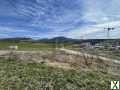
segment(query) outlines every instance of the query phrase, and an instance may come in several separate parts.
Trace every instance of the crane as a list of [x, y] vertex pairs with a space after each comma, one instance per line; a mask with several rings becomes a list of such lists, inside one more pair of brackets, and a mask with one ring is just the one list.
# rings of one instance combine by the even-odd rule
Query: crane
[[111, 31], [116, 30], [120, 28], [120, 26], [110, 26], [112, 27], [109, 26], [107, 27], [105, 27], [104, 30], [107, 30], [107, 38], [110, 39], [111, 39], [110, 32]]
[[114, 27], [108, 27], [103, 29], [107, 30], [107, 38], [110, 39], [110, 31], [117, 29]]

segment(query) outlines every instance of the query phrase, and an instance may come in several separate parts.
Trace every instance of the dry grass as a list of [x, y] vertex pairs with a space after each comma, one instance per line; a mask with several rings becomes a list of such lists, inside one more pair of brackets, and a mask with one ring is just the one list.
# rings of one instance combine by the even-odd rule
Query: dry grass
[[120, 76], [116, 76], [99, 72], [91, 71], [85, 71], [69, 69], [70, 70], [66, 69], [59, 67], [61, 68], [59, 68], [55, 66], [59, 64], [57, 63], [58, 64], [53, 63], [48, 65], [44, 63], [38, 63], [25, 61], [27, 62], [25, 62], [17, 60], [0, 60], [0, 90], [44, 90], [45, 86], [49, 88], [53, 88], [50, 90], [109, 90], [110, 88], [110, 80], [119, 80], [120, 78]]

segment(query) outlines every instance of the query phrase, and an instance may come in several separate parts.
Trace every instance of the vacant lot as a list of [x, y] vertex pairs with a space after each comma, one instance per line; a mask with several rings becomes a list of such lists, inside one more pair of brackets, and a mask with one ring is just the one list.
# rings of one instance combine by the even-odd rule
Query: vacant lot
[[[17, 51], [1, 50], [4, 52], [1, 54], [0, 63], [0, 90], [45, 90], [46, 87], [49, 90], [109, 90], [110, 88], [110, 81], [113, 80], [120, 80], [120, 75], [115, 73], [114, 75], [109, 73], [108, 72], [111, 67], [116, 67], [116, 64], [113, 64], [109, 62], [105, 62], [101, 60], [88, 59], [85, 57], [69, 54], [61, 51], [53, 50], [48, 51], [47, 49], [45, 50], [36, 51], [37, 49], [41, 48], [41, 45], [39, 44], [23, 43], [13, 43], [15, 42], [11, 43], [17, 45], [22, 49], [30, 49], [28, 50], [35, 48], [36, 50], [34, 51], [27, 51], [25, 50], [21, 51]], [[12, 44], [10, 43], [5, 44], [5, 42], [0, 44], [0, 48], [4, 48], [8, 46]], [[115, 72], [119, 72], [119, 70], [117, 67], [117, 71], [112, 70]], [[1, 57], [5, 57], [8, 56], [8, 58], [6, 59]], [[45, 49], [48, 46], [44, 46], [44, 43], [43, 45]]]
[[110, 88], [110, 80], [119, 80], [120, 78], [120, 76], [116, 76], [108, 74], [105, 74], [100, 72], [90, 71], [86, 71], [70, 69], [69, 70], [67, 69], [58, 68], [46, 65], [45, 63], [26, 62], [22, 61], [14, 60], [0, 60], [0, 89], [3, 90], [46, 90], [43, 88], [53, 88], [50, 90], [109, 90]]
[[108, 58], [120, 60], [120, 49], [116, 49], [102, 48], [97, 48], [91, 49], [93, 48], [80, 48], [82, 49], [77, 49], [75, 50], [80, 51], [84, 53], [87, 53], [100, 56], [108, 57]]

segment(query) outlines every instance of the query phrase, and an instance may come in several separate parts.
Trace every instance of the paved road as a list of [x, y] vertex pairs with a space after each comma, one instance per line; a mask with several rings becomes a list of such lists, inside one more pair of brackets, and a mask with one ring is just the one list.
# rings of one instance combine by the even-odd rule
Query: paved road
[[91, 58], [98, 59], [98, 58], [105, 61], [109, 61], [115, 63], [120, 64], [120, 60], [112, 59], [101, 56], [98, 56], [85, 53], [81, 53], [80, 51], [76, 51], [67, 49], [63, 49], [63, 48], [59, 50], [64, 51], [67, 53], [77, 55], [83, 56], [83, 55], [89, 58]]

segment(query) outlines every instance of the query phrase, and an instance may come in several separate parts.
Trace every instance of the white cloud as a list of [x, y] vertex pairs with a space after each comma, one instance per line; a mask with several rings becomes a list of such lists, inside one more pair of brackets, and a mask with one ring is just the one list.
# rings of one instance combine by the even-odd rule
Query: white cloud
[[[102, 34], [106, 33], [106, 30], [103, 28], [108, 27], [112, 27], [116, 28], [114, 32], [112, 32], [113, 35], [114, 33], [113, 38], [115, 37], [119, 38], [118, 37], [117, 33], [118, 34], [119, 33], [120, 35], [120, 21], [113, 21], [111, 22], [103, 23], [90, 26], [83, 27], [81, 28], [82, 27], [79, 28], [66, 33], [65, 32], [65, 36], [67, 36], [73, 38], [80, 38], [82, 36], [85, 38], [92, 38], [88, 36], [91, 36], [95, 34], [97, 34], [95, 36], [95, 37], [96, 38], [98, 38], [98, 37], [96, 37], [97, 36], [99, 36], [99, 37], [100, 38], [103, 38], [101, 37], [100, 36], [101, 36], [103, 35], [99, 35]], [[103, 32], [101, 33], [99, 34], [99, 32]], [[116, 34], [116, 36], [115, 35]]]

